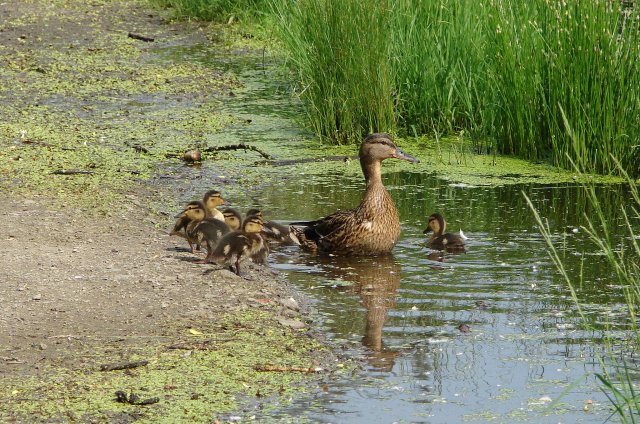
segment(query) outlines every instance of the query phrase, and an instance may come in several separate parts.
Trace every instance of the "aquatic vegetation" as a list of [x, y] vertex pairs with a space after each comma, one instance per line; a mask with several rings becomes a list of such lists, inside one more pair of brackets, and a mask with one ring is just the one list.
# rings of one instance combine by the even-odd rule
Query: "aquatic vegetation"
[[[233, 122], [235, 118], [218, 112], [221, 99], [230, 89], [240, 87], [237, 79], [232, 75], [198, 63], [168, 62], [158, 60], [134, 40], [113, 32], [99, 32], [82, 46], [54, 45], [55, 48], [30, 50], [7, 47], [0, 51], [5, 64], [0, 70], [0, 81], [6, 82], [0, 91], [0, 113], [11, 118], [0, 123], [0, 170], [3, 189], [19, 195], [26, 193], [46, 195], [62, 202], [74, 202], [87, 210], [110, 213], [113, 202], [121, 198], [129, 186], [147, 180], [153, 175], [158, 162], [165, 159], [165, 153], [179, 149], [187, 150], [201, 141], [203, 136]], [[19, 28], [33, 23], [26, 17], [11, 24]], [[201, 94], [203, 85], [210, 88], [206, 95]], [[63, 18], [71, 21], [73, 17], [69, 14]]]
[[339, 143], [353, 143], [362, 139], [366, 134], [381, 131], [390, 131], [395, 128], [394, 103], [394, 64], [389, 59], [392, 54], [389, 38], [392, 31], [390, 1], [370, 2], [350, 1], [338, 2], [325, 0], [321, 1], [285, 2], [273, 2], [279, 25], [275, 28], [287, 54], [288, 64], [298, 84], [300, 96], [305, 104], [309, 123], [319, 137]]
[[179, 18], [193, 18], [213, 21], [216, 22], [231, 22], [236, 19], [254, 19], [264, 13], [263, 11], [267, 8], [267, 0], [244, 0], [240, 1], [236, 0], [151, 0], [152, 4], [158, 7], [171, 8], [174, 15]]
[[[508, 2], [500, 0], [423, 2], [407, 0], [333, 2], [329, 0], [307, 0], [295, 2], [275, 0], [276, 33], [281, 41], [300, 96], [305, 104], [310, 125], [321, 138], [339, 143], [354, 142], [370, 131], [388, 131], [411, 135], [464, 133], [478, 151], [512, 154], [531, 160], [544, 160], [571, 169], [571, 160], [588, 172], [617, 173], [609, 154], [618, 157], [624, 169], [634, 175], [640, 174], [637, 143], [640, 127], [637, 117], [640, 112], [640, 34], [637, 30], [638, 8], [624, 8], [623, 2], [586, 2], [570, 3], [559, 1]], [[565, 113], [575, 134], [570, 134], [561, 117]]]
[[[618, 161], [612, 158], [619, 168], [620, 173], [624, 175], [629, 188], [630, 202], [619, 206], [619, 212], [623, 217], [627, 234], [620, 239], [611, 237], [614, 233], [610, 225], [610, 211], [604, 209], [593, 184], [584, 183], [589, 205], [592, 209], [594, 218], [586, 218], [586, 225], [580, 226], [609, 266], [614, 282], [618, 284], [626, 300], [626, 307], [623, 312], [628, 326], [626, 334], [607, 332], [604, 341], [608, 355], [600, 358], [601, 372], [597, 376], [602, 385], [603, 390], [611, 402], [621, 422], [628, 423], [635, 423], [640, 415], [640, 394], [637, 383], [639, 375], [637, 369], [633, 364], [633, 356], [640, 345], [640, 330], [637, 319], [637, 311], [640, 306], [640, 241], [635, 224], [640, 217], [640, 192], [634, 180], [627, 175]], [[580, 294], [584, 283], [582, 273], [576, 276], [569, 273], [565, 265], [565, 260], [554, 242], [548, 223], [541, 217], [527, 198], [530, 207], [533, 211], [541, 232], [547, 244], [550, 257], [563, 277], [580, 312], [586, 326], [594, 325], [584, 312], [585, 301]]]
[[[310, 338], [278, 325], [272, 313], [264, 311], [249, 310], [230, 313], [214, 324], [199, 322], [199, 331], [186, 332], [188, 336], [171, 348], [159, 342], [151, 342], [137, 352], [130, 360], [148, 359], [146, 366], [129, 370], [99, 371], [97, 364], [109, 362], [113, 354], [107, 342], [104, 351], [95, 351], [85, 358], [89, 365], [74, 368], [58, 367], [43, 370], [40, 376], [21, 379], [2, 379], [0, 417], [2, 421], [95, 421], [122, 421], [116, 417], [137, 417], [145, 422], [174, 421], [210, 422], [222, 414], [238, 411], [238, 405], [251, 398], [258, 403], [277, 395], [283, 404], [294, 395], [298, 395], [313, 387], [308, 382], [322, 378], [320, 373], [286, 372], [287, 369], [315, 367], [314, 358], [326, 349]], [[142, 406], [116, 401], [116, 391], [138, 394], [141, 401], [155, 397], [160, 400], [152, 405]], [[264, 372], [259, 369], [264, 366], [281, 367], [282, 372]]]

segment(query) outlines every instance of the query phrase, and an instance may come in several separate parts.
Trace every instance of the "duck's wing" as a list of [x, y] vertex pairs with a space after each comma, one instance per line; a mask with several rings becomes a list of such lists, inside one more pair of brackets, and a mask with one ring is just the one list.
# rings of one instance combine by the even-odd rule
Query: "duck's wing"
[[356, 224], [353, 210], [347, 210], [345, 211], [338, 211], [328, 216], [318, 220], [309, 222], [303, 230], [305, 237], [322, 245], [332, 244], [343, 237], [346, 233], [348, 229], [352, 229]]

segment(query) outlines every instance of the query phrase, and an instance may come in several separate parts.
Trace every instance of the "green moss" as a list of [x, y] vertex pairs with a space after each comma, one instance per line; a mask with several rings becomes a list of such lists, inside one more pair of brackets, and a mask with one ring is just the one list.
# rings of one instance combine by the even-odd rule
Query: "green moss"
[[[313, 388], [308, 381], [322, 377], [293, 371], [275, 372], [257, 372], [255, 367], [270, 365], [283, 367], [317, 367], [313, 359], [323, 352], [324, 348], [310, 338], [278, 325], [271, 312], [251, 310], [229, 314], [222, 321], [207, 329], [201, 328], [203, 335], [194, 337], [187, 332], [183, 340], [184, 345], [207, 346], [207, 350], [168, 349], [160, 344], [150, 344], [145, 352], [128, 360], [148, 359], [149, 365], [131, 370], [103, 372], [98, 371], [98, 364], [106, 362], [106, 352], [96, 352], [89, 362], [94, 365], [75, 369], [52, 367], [44, 371], [44, 375], [20, 380], [3, 378], [0, 388], [0, 396], [5, 400], [0, 407], [0, 420], [36, 421], [74, 417], [83, 421], [93, 420], [108, 421], [121, 414], [139, 414], [144, 422], [157, 422], [161, 418], [166, 422], [187, 420], [197, 422], [210, 422], [218, 415], [238, 410], [239, 400], [252, 399], [256, 402], [276, 395], [282, 401]], [[160, 402], [146, 407], [115, 402], [115, 392], [119, 390], [140, 395], [140, 400], [159, 396]]]
[[[219, 112], [222, 94], [240, 85], [234, 76], [195, 62], [161, 61], [148, 50], [153, 48], [127, 37], [125, 31], [102, 27], [104, 20], [97, 14], [110, 12], [102, 7], [87, 7], [82, 2], [62, 1], [39, 9], [38, 14], [30, 13], [30, 8], [38, 5], [23, 4], [22, 14], [6, 22], [7, 27], [25, 35], [24, 41], [4, 45], [0, 50], [0, 114], [10, 118], [0, 123], [0, 172], [3, 189], [17, 195], [45, 195], [92, 210], [105, 211], [111, 209], [127, 190], [150, 177], [166, 153], [190, 148], [200, 142], [204, 134], [215, 132], [235, 119]], [[135, 1], [104, 5], [118, 9], [110, 18], [111, 27], [126, 26], [124, 10], [140, 7]], [[185, 35], [174, 34], [163, 37], [165, 43], [177, 42]], [[83, 172], [70, 175], [58, 175], [54, 173], [71, 170]], [[48, 41], [47, 48], [37, 48]]]

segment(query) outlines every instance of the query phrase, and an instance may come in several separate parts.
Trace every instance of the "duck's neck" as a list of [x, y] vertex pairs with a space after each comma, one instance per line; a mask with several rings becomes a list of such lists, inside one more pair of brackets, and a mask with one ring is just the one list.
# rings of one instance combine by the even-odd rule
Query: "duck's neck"
[[361, 202], [360, 209], [366, 211], [371, 211], [379, 213], [381, 208], [385, 208], [389, 206], [395, 213], [395, 208], [391, 199], [387, 191], [382, 182], [381, 175], [381, 161], [370, 161], [365, 159], [361, 159], [361, 165], [366, 184], [366, 188]]
[[381, 161], [377, 160], [369, 160], [365, 158], [361, 158], [360, 160], [362, 171], [364, 175], [365, 180], [367, 184], [367, 189], [371, 186], [382, 185], [381, 174]]

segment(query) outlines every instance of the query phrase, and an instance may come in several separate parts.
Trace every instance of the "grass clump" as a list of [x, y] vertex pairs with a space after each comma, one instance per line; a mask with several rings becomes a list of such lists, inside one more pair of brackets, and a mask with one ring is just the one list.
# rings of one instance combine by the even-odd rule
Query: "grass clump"
[[298, 83], [299, 93], [305, 103], [309, 123], [319, 137], [339, 143], [351, 142], [364, 134], [381, 129], [391, 129], [395, 127], [393, 65], [390, 61], [393, 17], [392, 0], [376, 2], [349, 0], [338, 2], [330, 0], [304, 0], [297, 2], [274, 2], [274, 12], [279, 23], [277, 30], [288, 54], [289, 64]]
[[[570, 169], [572, 160], [590, 172], [617, 173], [609, 154], [619, 158], [623, 170], [639, 176], [640, 154], [637, 141], [640, 136], [640, 32], [638, 28], [638, 8], [625, 8], [622, 2], [572, 2], [541, 0], [509, 2], [505, 0], [419, 2], [415, 0], [357, 1], [303, 0], [295, 2], [273, 0], [277, 34], [287, 54], [288, 64], [297, 83], [311, 125], [321, 138], [339, 143], [359, 141], [368, 131], [389, 131], [404, 135], [467, 134], [477, 150], [513, 154], [531, 160], [544, 160]], [[570, 117], [574, 135], [570, 135], [562, 117], [563, 109]]]

